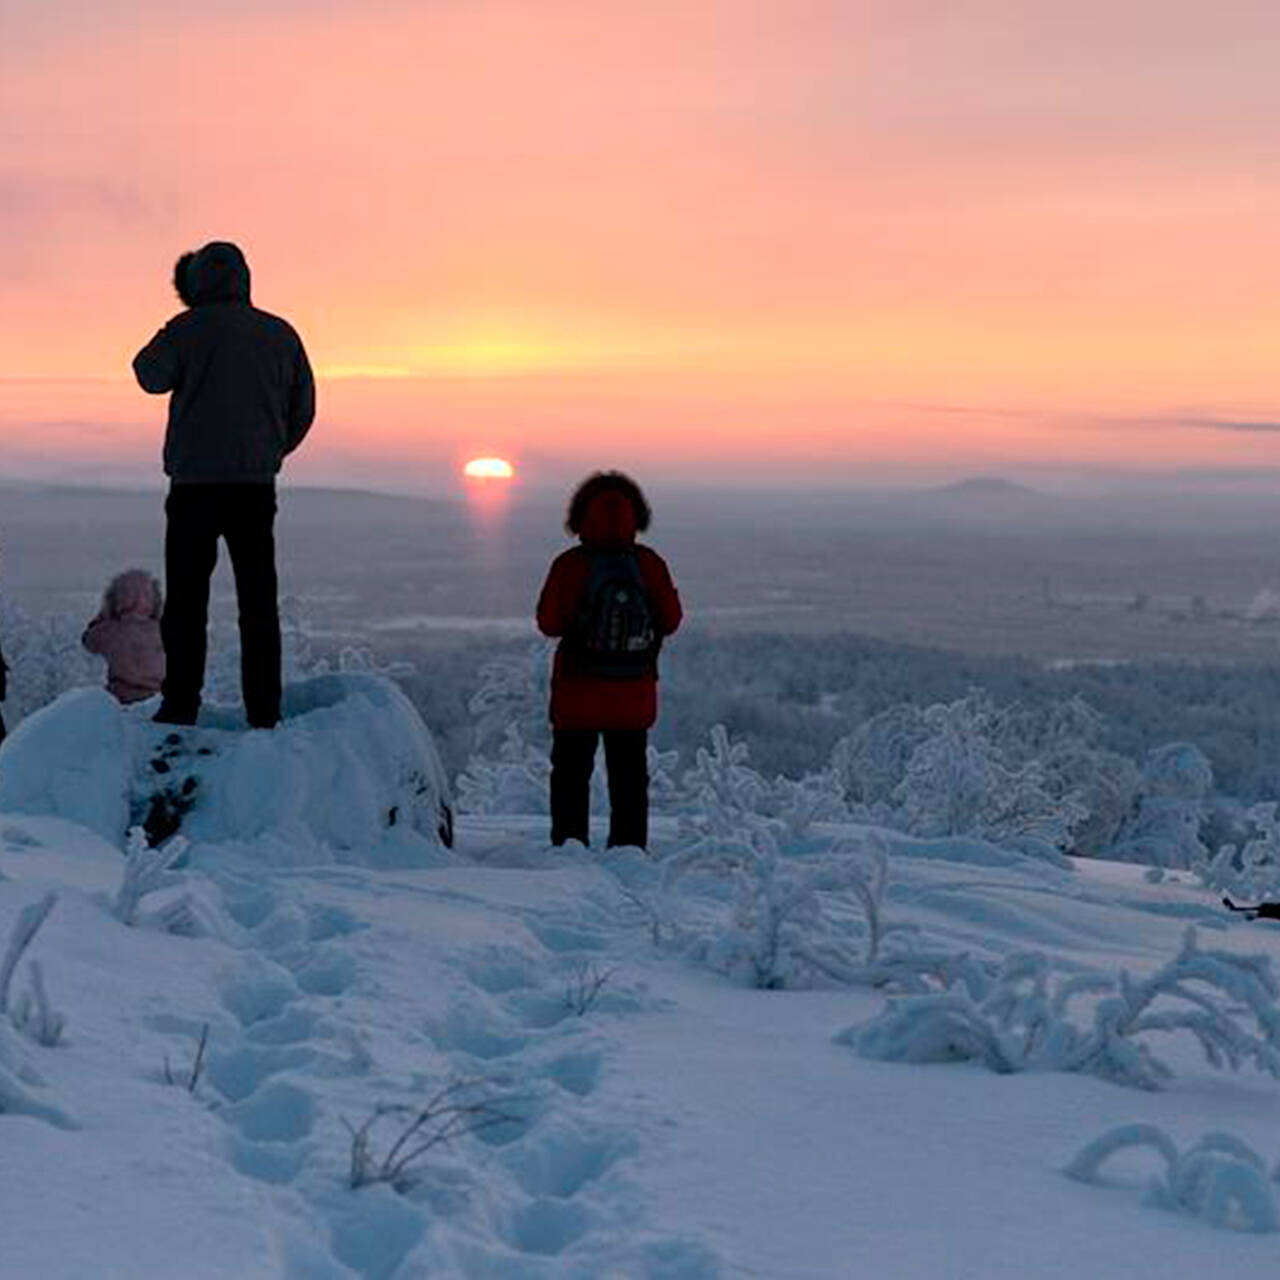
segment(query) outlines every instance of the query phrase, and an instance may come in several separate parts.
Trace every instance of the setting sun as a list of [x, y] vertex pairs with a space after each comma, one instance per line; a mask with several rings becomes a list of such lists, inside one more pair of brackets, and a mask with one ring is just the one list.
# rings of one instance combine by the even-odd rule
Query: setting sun
[[463, 470], [464, 476], [474, 479], [486, 479], [511, 480], [515, 474], [513, 465], [505, 459], [494, 457], [477, 457], [467, 462]]

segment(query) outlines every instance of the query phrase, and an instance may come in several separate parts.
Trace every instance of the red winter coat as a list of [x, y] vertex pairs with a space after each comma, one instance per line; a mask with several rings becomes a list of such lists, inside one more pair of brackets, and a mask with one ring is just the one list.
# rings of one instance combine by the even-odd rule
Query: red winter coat
[[[660, 638], [677, 631], [682, 615], [679, 597], [664, 559], [649, 547], [635, 544], [636, 528], [635, 513], [628, 497], [606, 489], [589, 503], [582, 520], [581, 545], [565, 551], [554, 560], [539, 598], [536, 614], [538, 628], [549, 637], [563, 637], [575, 619], [588, 581], [590, 560], [584, 548], [635, 546], [639, 568], [650, 597], [656, 629]], [[649, 729], [657, 715], [657, 661], [641, 678], [606, 679], [575, 668], [575, 655], [562, 638], [555, 655], [551, 685], [550, 720], [555, 729]]]

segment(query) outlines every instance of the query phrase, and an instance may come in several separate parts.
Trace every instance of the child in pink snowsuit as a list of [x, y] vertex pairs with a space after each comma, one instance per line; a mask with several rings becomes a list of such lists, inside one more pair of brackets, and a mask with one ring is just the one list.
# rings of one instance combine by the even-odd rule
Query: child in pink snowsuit
[[121, 703], [128, 704], [148, 698], [160, 692], [165, 672], [165, 659], [160, 627], [163, 600], [160, 586], [155, 576], [136, 568], [117, 575], [105, 589], [100, 612], [89, 624], [81, 640], [88, 652], [103, 655], [107, 662], [107, 688]]

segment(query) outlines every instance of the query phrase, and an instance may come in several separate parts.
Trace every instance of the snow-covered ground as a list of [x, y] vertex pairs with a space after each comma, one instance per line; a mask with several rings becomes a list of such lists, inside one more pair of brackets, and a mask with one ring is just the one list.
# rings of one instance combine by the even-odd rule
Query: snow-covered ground
[[[687, 850], [690, 828], [659, 820], [651, 859], [634, 852], [548, 851], [541, 819], [498, 815], [461, 819], [452, 851], [436, 838], [441, 786], [406, 708], [370, 678], [335, 677], [327, 687], [295, 692], [287, 725], [273, 735], [247, 734], [216, 718], [167, 745], [167, 732], [84, 691], [24, 723], [0, 754], [0, 946], [31, 905], [58, 898], [15, 970], [0, 1034], [0, 1276], [48, 1278], [265, 1277], [406, 1280], [411, 1277], [889, 1278], [1224, 1277], [1271, 1274], [1278, 1240], [1232, 1209], [1223, 1224], [1148, 1203], [1147, 1182], [1166, 1168], [1152, 1151], [1122, 1151], [1089, 1183], [1062, 1172], [1086, 1143], [1118, 1125], [1154, 1124], [1183, 1152], [1210, 1131], [1235, 1135], [1271, 1163], [1280, 1153], [1280, 1082], [1261, 1071], [1215, 1069], [1186, 1031], [1144, 1037], [1173, 1074], [1159, 1091], [1128, 1087], [1089, 1072], [1040, 1068], [999, 1075], [978, 1062], [906, 1063], [862, 1057], [841, 1033], [876, 1019], [896, 989], [818, 981], [806, 989], [758, 990], [726, 975], [725, 947], [698, 943], [735, 909], [706, 866], [663, 880]], [[1151, 975], [1175, 957], [1191, 924], [1204, 950], [1280, 958], [1278, 926], [1233, 919], [1187, 874], [1150, 882], [1141, 867], [1091, 861], [1062, 866], [973, 842], [888, 837], [884, 922], [916, 929], [913, 946], [989, 960], [1036, 951], [1054, 974]], [[127, 862], [150, 855], [128, 826], [149, 816], [152, 795], [184, 796], [168, 876], [131, 911], [118, 898]], [[353, 1136], [368, 1121], [365, 1172], [375, 1174], [414, 1115], [435, 1098], [464, 1132], [411, 1158], [401, 1177], [352, 1189]], [[868, 847], [866, 830], [823, 828], [818, 846]], [[56, 1038], [33, 996], [32, 960], [64, 1029]], [[1235, 987], [1215, 1007], [1252, 1026]], [[862, 939], [857, 911], [829, 916]], [[341, 768], [320, 771], [345, 742]]]

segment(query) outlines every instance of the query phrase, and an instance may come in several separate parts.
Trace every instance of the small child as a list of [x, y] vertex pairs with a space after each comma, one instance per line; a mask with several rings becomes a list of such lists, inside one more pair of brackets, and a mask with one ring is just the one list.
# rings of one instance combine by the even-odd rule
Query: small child
[[636, 481], [617, 471], [596, 472], [580, 484], [569, 502], [565, 529], [581, 543], [559, 555], [552, 564], [537, 605], [537, 623], [543, 634], [559, 638], [552, 674], [550, 712], [553, 734], [550, 794], [552, 845], [561, 845], [570, 838], [589, 844], [589, 788], [598, 741], [603, 737], [610, 804], [609, 846], [647, 846], [648, 810], [647, 734], [657, 715], [657, 656], [664, 638], [677, 630], [682, 616], [680, 601], [666, 563], [655, 551], [634, 541], [649, 526], [652, 512]]
[[163, 599], [159, 581], [145, 570], [132, 569], [114, 577], [104, 591], [100, 613], [89, 623], [82, 638], [83, 645], [89, 652], [105, 656], [107, 663], [107, 689], [123, 704], [144, 700], [160, 692], [165, 672], [165, 658], [160, 627]]

